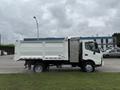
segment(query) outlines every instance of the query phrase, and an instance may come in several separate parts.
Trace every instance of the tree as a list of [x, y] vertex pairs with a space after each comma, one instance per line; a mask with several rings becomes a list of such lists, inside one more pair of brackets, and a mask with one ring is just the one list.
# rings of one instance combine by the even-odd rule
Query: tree
[[120, 33], [114, 33], [112, 36], [115, 43], [116, 41], [117, 46], [120, 47]]

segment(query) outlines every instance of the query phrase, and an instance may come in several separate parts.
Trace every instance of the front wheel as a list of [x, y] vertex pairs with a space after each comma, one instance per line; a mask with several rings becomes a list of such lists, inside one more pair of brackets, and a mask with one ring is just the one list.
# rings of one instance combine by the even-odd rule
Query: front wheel
[[83, 65], [82, 70], [82, 71], [87, 72], [94, 72], [95, 71], [95, 67], [93, 63], [91, 62], [87, 62]]

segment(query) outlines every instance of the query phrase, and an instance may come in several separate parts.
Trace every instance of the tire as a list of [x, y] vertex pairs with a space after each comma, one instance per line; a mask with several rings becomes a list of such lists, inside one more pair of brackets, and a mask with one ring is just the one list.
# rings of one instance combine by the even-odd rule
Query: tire
[[33, 70], [34, 72], [39, 73], [43, 72], [44, 68], [43, 64], [37, 64], [39, 65], [34, 65]]
[[94, 72], [95, 71], [95, 67], [93, 63], [91, 62], [87, 62], [83, 65], [82, 70], [82, 71], [87, 72]]

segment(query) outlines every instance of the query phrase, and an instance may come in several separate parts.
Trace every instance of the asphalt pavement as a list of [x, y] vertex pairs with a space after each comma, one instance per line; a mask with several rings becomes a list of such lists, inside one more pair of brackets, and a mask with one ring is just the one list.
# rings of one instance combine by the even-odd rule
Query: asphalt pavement
[[[29, 71], [24, 69], [24, 61], [14, 61], [13, 58], [15, 56], [11, 55], [7, 55], [9, 56], [0, 56], [0, 72], [1, 74], [4, 73], [2, 74], [7, 73], [22, 73], [31, 72]], [[120, 58], [112, 59], [114, 58], [107, 58], [109, 59], [104, 59], [104, 66], [100, 67], [99, 67], [95, 70], [98, 72], [120, 72]], [[56, 69], [56, 67], [52, 67], [51, 66], [50, 71], [79, 71], [79, 68], [73, 68], [69, 66], [63, 66], [63, 68], [61, 69]]]
[[104, 59], [104, 65], [103, 66], [98, 68], [97, 71], [102, 72], [120, 72], [120, 58], [106, 58], [108, 59]]
[[24, 62], [22, 61], [14, 61], [13, 59], [13, 55], [9, 55], [7, 56], [0, 56], [0, 73], [20, 73], [25, 72], [24, 67]]

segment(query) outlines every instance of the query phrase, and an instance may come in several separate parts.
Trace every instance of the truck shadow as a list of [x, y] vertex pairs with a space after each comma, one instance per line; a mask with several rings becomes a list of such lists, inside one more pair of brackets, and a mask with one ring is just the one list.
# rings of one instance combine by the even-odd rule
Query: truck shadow
[[[47, 70], [49, 71], [43, 71], [46, 72], [84, 72], [79, 68], [53, 68], [51, 69]], [[25, 73], [35, 73], [31, 70], [25, 70], [24, 74]], [[100, 72], [97, 68], [95, 71], [96, 72]]]

